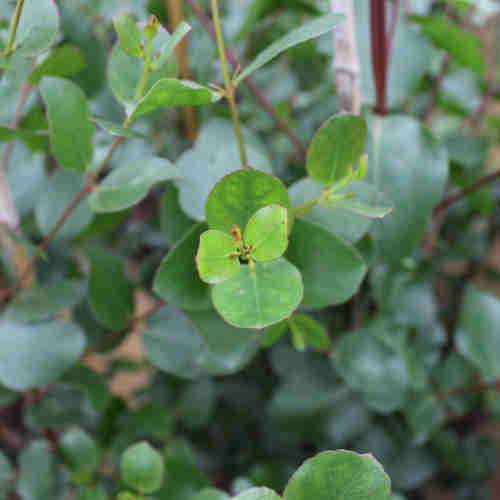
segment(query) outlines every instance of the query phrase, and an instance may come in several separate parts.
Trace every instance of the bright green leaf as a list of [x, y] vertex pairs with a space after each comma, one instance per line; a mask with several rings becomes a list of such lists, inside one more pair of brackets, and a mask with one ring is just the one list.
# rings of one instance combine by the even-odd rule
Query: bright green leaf
[[119, 137], [123, 137], [131, 139], [137, 138], [142, 139], [148, 137], [128, 127], [124, 127], [123, 125], [114, 123], [100, 118], [93, 118], [92, 120], [109, 133], [113, 136]]
[[93, 140], [95, 127], [91, 121], [87, 101], [84, 93], [77, 85], [65, 79], [54, 77], [45, 77], [41, 84], [41, 93], [47, 107], [48, 118], [50, 130], [50, 137], [52, 150], [57, 160], [65, 169], [81, 171], [85, 171], [89, 167], [93, 157]]
[[86, 61], [85, 57], [80, 49], [73, 45], [64, 45], [53, 50], [45, 60], [37, 66], [30, 75], [29, 80], [32, 85], [37, 85], [43, 77], [49, 76], [60, 77], [67, 77], [72, 76], [80, 72], [86, 65]]
[[42, 388], [57, 379], [70, 367], [75, 364], [83, 352], [85, 345], [85, 336], [76, 324], [59, 321], [24, 324], [5, 319], [0, 322], [0, 340], [2, 347], [0, 354], [0, 382], [8, 388], [21, 391], [36, 388]]
[[176, 47], [191, 30], [191, 26], [183, 21], [179, 23], [175, 30], [171, 35], [161, 50], [160, 56], [157, 62], [158, 67], [162, 67], [173, 54]]
[[261, 262], [272, 260], [282, 256], [286, 250], [288, 243], [288, 210], [282, 206], [276, 205], [270, 205], [257, 211], [250, 219], [245, 229], [243, 238], [245, 244], [252, 247], [251, 254], [254, 259]]
[[233, 497], [233, 500], [281, 500], [281, 497], [272, 490], [265, 487], [259, 488], [252, 488], [245, 491], [241, 493], [235, 497]]
[[357, 116], [344, 114], [334, 116], [324, 123], [321, 128], [317, 131], [310, 144], [306, 162], [306, 166], [309, 176], [313, 179], [324, 184], [329, 185], [344, 178], [349, 173], [349, 169], [353, 168], [364, 152], [367, 130], [364, 118]]
[[145, 441], [131, 446], [123, 453], [120, 465], [120, 469], [124, 482], [130, 487], [142, 494], [156, 492], [161, 486], [163, 481], [164, 469], [164, 464], [163, 457]]
[[334, 26], [344, 20], [343, 16], [333, 14], [329, 14], [315, 19], [292, 31], [280, 39], [273, 43], [259, 54], [237, 77], [236, 83], [240, 83], [251, 74], [269, 62], [288, 49], [302, 43], [315, 38], [330, 31]]
[[331, 348], [331, 341], [325, 328], [316, 320], [310, 316], [303, 314], [295, 314], [289, 320], [289, 325], [293, 334], [295, 332], [303, 338], [306, 344], [319, 351], [326, 351]]
[[251, 265], [242, 266], [240, 273], [231, 279], [214, 286], [212, 290], [212, 297], [215, 308], [228, 323], [236, 327], [261, 329], [284, 319], [289, 316], [300, 304], [303, 294], [303, 285], [300, 273], [292, 264], [281, 258], [273, 261]]
[[125, 53], [138, 59], [142, 57], [142, 49], [141, 47], [143, 35], [132, 15], [128, 14], [123, 14], [115, 17], [113, 20], [114, 27], [117, 34], [120, 46]]
[[207, 200], [206, 207], [206, 216], [209, 226], [213, 229], [217, 229], [229, 233], [234, 225], [238, 226], [241, 230], [245, 228], [251, 217], [260, 209], [272, 204], [276, 204], [289, 209], [290, 203], [287, 190], [280, 180], [270, 175], [250, 168], [246, 168], [237, 171], [226, 176], [215, 185]]
[[114, 169], [97, 187], [92, 193], [89, 198], [89, 203], [91, 207], [95, 212], [102, 213], [114, 212], [124, 210], [138, 203], [146, 197], [152, 187], [156, 184], [178, 177], [178, 169], [167, 160], [156, 156], [151, 158], [141, 159], [125, 166]]
[[221, 491], [210, 488], [205, 488], [207, 489], [202, 490], [194, 496], [193, 500], [231, 500], [229, 496], [225, 493]]
[[240, 265], [236, 251], [236, 244], [233, 238], [229, 234], [216, 230], [210, 230], [203, 233], [200, 237], [200, 242], [196, 258], [197, 269], [202, 280], [207, 283], [212, 284], [216, 284], [224, 281], [236, 275], [239, 271]]

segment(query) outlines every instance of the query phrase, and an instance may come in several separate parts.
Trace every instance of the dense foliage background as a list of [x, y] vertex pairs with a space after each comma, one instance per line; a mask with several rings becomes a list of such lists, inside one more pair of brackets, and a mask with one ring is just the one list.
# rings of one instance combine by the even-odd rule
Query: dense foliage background
[[[163, 500], [220, 500], [260, 485], [282, 492], [297, 466], [323, 450], [346, 449], [374, 454], [392, 480], [393, 499], [500, 499], [498, 459], [500, 404], [500, 231], [498, 65], [500, 51], [499, 4], [493, 0], [353, 0], [360, 78], [356, 89], [363, 109], [352, 128], [327, 129], [318, 152], [310, 153], [320, 126], [342, 108], [336, 86], [334, 32], [343, 21], [339, 19], [279, 56], [239, 83], [234, 97], [241, 118], [248, 164], [281, 179], [296, 210], [286, 258], [301, 271], [305, 293], [299, 309], [289, 318], [260, 331], [232, 327], [215, 310], [193, 262], [205, 221], [206, 197], [223, 176], [240, 170], [241, 156], [224, 93], [223, 70], [213, 38], [210, 2], [191, 0], [0, 0], [0, 141], [1, 305], [0, 334], [0, 499], [110, 498], [144, 481], [146, 494], [157, 478], [133, 478], [122, 452], [144, 439], [161, 452], [160, 458], [144, 446], [133, 449], [147, 470], [166, 476], [154, 497]], [[222, 24], [233, 72], [243, 70], [269, 45], [334, 8], [336, 0], [221, 0]], [[326, 205], [303, 206], [321, 193], [319, 168], [340, 150], [361, 166], [335, 179], [351, 175], [347, 188], [359, 206], [340, 196]], [[161, 94], [138, 106], [154, 82], [170, 79]], [[254, 206], [249, 190], [237, 200], [243, 207]], [[371, 464], [357, 465], [361, 484]], [[197, 81], [201, 87], [176, 83], [175, 77]], [[287, 500], [304, 500], [290, 486]], [[280, 286], [293, 289], [289, 273]], [[168, 35], [177, 28], [181, 44]], [[11, 38], [17, 11], [21, 20]], [[157, 37], [148, 45], [147, 30]]]

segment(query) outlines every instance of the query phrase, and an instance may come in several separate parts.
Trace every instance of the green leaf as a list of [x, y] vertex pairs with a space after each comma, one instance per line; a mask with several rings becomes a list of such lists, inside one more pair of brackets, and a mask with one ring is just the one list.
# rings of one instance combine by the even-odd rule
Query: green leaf
[[125, 14], [114, 17], [113, 21], [114, 27], [117, 34], [120, 46], [124, 52], [133, 57], [138, 58], [142, 58], [142, 49], [141, 47], [143, 35], [132, 15], [128, 14]]
[[[85, 176], [70, 171], [58, 170], [45, 181], [39, 198], [35, 207], [35, 219], [40, 230], [43, 235], [47, 235], [54, 225], [59, 219], [65, 209], [71, 201], [81, 190], [86, 182]], [[89, 225], [93, 218], [93, 214], [88, 203], [88, 199], [84, 199], [78, 206], [59, 231], [55, 239], [58, 240], [68, 240], [78, 235]]]
[[49, 48], [55, 40], [59, 27], [59, 14], [54, 0], [25, 0], [23, 9], [16, 35], [15, 43], [19, 46], [16, 52], [28, 57], [34, 56]]
[[[79, 493], [78, 500], [108, 500], [108, 496], [102, 487], [98, 486], [94, 487], [94, 486], [88, 487], [90, 486], [85, 486], [80, 489]], [[122, 498], [119, 494], [118, 498], [120, 499]]]
[[2, 451], [0, 451], [0, 495], [5, 495], [9, 492], [16, 477], [15, 472], [13, 468], [8, 459]]
[[8, 127], [0, 126], [0, 142], [9, 142], [13, 140], [18, 139], [22, 140], [29, 146], [32, 142], [44, 137], [44, 134], [30, 131], [26, 130], [16, 129], [12, 129]]
[[304, 306], [316, 309], [345, 302], [358, 290], [367, 270], [364, 262], [357, 250], [321, 227], [298, 218], [295, 222], [286, 256], [301, 272], [304, 282]]
[[210, 306], [209, 286], [202, 282], [196, 270], [195, 263], [195, 258], [201, 234], [206, 230], [206, 226], [202, 224], [197, 224], [172, 248], [162, 262], [155, 276], [153, 286], [154, 291], [167, 302], [171, 303], [184, 310], [208, 310]]
[[65, 432], [60, 439], [59, 444], [60, 449], [66, 461], [72, 470], [81, 477], [84, 476], [87, 481], [91, 479], [91, 475], [97, 470], [100, 462], [100, 451], [97, 445], [90, 435], [80, 429], [73, 429]]
[[309, 146], [306, 163], [307, 172], [312, 179], [327, 185], [331, 184], [347, 176], [349, 170], [353, 168], [364, 152], [367, 132], [366, 123], [363, 117], [344, 114], [334, 116], [324, 123], [314, 136]]
[[289, 320], [289, 325], [292, 332], [304, 339], [306, 345], [308, 345], [319, 351], [326, 351], [331, 348], [331, 341], [325, 328], [318, 321], [307, 315], [303, 314], [294, 314]]
[[373, 219], [382, 219], [392, 211], [392, 207], [386, 206], [373, 206], [356, 200], [348, 199], [328, 199], [321, 204], [327, 208], [339, 208], [352, 213]]
[[262, 262], [272, 260], [282, 256], [286, 250], [288, 243], [288, 210], [282, 206], [276, 205], [270, 205], [257, 211], [250, 219], [245, 229], [243, 238], [245, 244], [252, 247], [251, 254], [254, 259]]
[[276, 204], [289, 209], [290, 202], [287, 190], [280, 180], [275, 177], [253, 169], [241, 169], [226, 176], [215, 185], [207, 200], [206, 207], [206, 217], [210, 228], [230, 232], [234, 224], [243, 230], [253, 215], [259, 210], [269, 205]]
[[121, 474], [125, 483], [130, 487], [142, 494], [148, 494], [156, 491], [162, 486], [164, 471], [164, 466], [163, 457], [145, 441], [131, 446], [123, 453], [120, 465]]
[[32, 85], [38, 85], [42, 78], [47, 76], [62, 77], [67, 77], [75, 75], [85, 68], [86, 64], [86, 60], [84, 54], [77, 46], [67, 44], [54, 49], [44, 61], [34, 68], [30, 76], [29, 80]]
[[302, 43], [315, 38], [330, 31], [335, 25], [344, 20], [344, 16], [331, 14], [319, 17], [290, 32], [282, 38], [273, 43], [259, 54], [236, 78], [236, 83], [238, 84], [254, 72], [269, 62], [288, 49]]
[[60, 311], [74, 307], [77, 303], [81, 301], [85, 292], [85, 286], [81, 281], [73, 280], [59, 280], [58, 282], [42, 286], [36, 286], [26, 289], [20, 291], [9, 305], [5, 313], [5, 318], [26, 322], [40, 321], [50, 318]]
[[268, 348], [276, 344], [289, 329], [289, 325], [287, 320], [283, 320], [282, 322], [277, 323], [266, 329], [263, 333], [260, 338], [261, 344], [263, 347]]
[[210, 488], [207, 488], [202, 490], [194, 496], [193, 500], [231, 500], [229, 496], [225, 493], [221, 491]]
[[132, 285], [125, 274], [123, 267], [122, 259], [99, 248], [90, 250], [89, 255], [91, 267], [89, 279], [89, 302], [97, 321], [107, 328], [118, 331], [126, 327], [133, 314], [133, 290]]
[[424, 444], [432, 434], [436, 432], [446, 421], [446, 412], [442, 401], [439, 400], [436, 395], [429, 392], [421, 392], [411, 396], [405, 407], [404, 412], [407, 423], [411, 430], [413, 437], [413, 442], [418, 445]]
[[226, 233], [216, 230], [210, 230], [203, 233], [200, 237], [200, 242], [196, 258], [196, 263], [199, 275], [204, 282], [211, 284], [216, 284], [224, 281], [236, 275], [239, 271], [240, 265], [236, 251], [236, 244], [233, 238]]
[[390, 500], [391, 492], [391, 485], [389, 477], [380, 464], [372, 455], [362, 455], [345, 450], [324, 452], [308, 460], [295, 472], [286, 487], [283, 496], [284, 500], [329, 500], [345, 498], [351, 500]]
[[234, 277], [222, 283], [215, 285], [212, 290], [212, 297], [215, 308], [228, 323], [236, 327], [260, 329], [285, 319], [296, 309], [302, 300], [303, 290], [302, 279], [299, 271], [292, 264], [281, 258], [273, 261], [251, 265], [242, 266], [240, 273]]
[[373, 233], [380, 256], [384, 261], [395, 263], [410, 255], [421, 240], [435, 206], [441, 199], [445, 189], [448, 173], [448, 161], [445, 149], [414, 119], [404, 116], [381, 117], [373, 118], [370, 125], [371, 137], [369, 152], [370, 167], [369, 173], [377, 189], [384, 193], [384, 199], [394, 207], [393, 212], [374, 225]]
[[183, 21], [179, 23], [175, 30], [171, 35], [161, 50], [160, 56], [157, 62], [158, 67], [162, 67], [173, 54], [175, 49], [177, 46], [191, 30], [191, 26]]
[[399, 335], [400, 331], [392, 325], [377, 321], [356, 332], [350, 332], [342, 336], [331, 356], [333, 366], [352, 390], [361, 394], [367, 405], [376, 411], [385, 414], [390, 413], [402, 407], [406, 400], [409, 383], [409, 377], [406, 362], [402, 348], [393, 342], [389, 342], [387, 337]]
[[90, 119], [90, 114], [85, 94], [77, 85], [65, 79], [54, 77], [45, 77], [40, 85], [41, 93], [46, 105], [50, 130], [50, 137], [52, 150], [56, 158], [63, 168], [70, 170], [84, 171], [89, 168], [93, 156], [93, 139], [95, 128]]
[[165, 107], [199, 106], [217, 102], [222, 96], [209, 88], [187, 80], [181, 80], [169, 78], [158, 80], [143, 98], [139, 101], [130, 114], [128, 118], [129, 124], [137, 119], [152, 112]]
[[29, 443], [19, 456], [19, 467], [20, 471], [17, 489], [17, 491], [23, 500], [53, 500], [55, 496], [55, 475], [53, 454], [51, 452], [49, 442], [43, 439], [35, 439]]
[[139, 159], [135, 162], [115, 169], [103, 180], [91, 194], [89, 198], [89, 203], [91, 207], [95, 212], [102, 213], [115, 212], [124, 210], [138, 203], [146, 197], [152, 187], [156, 184], [178, 177], [178, 169], [167, 160], [156, 156], [155, 157]]
[[435, 16], [428, 17], [414, 17], [414, 19], [422, 28], [424, 34], [428, 36], [436, 46], [448, 52], [458, 64], [465, 66], [482, 76], [486, 70], [486, 62], [484, 56], [483, 42], [473, 33], [464, 29], [448, 20], [443, 16]]
[[85, 336], [76, 324], [59, 321], [26, 324], [3, 319], [0, 323], [0, 340], [2, 347], [0, 354], [0, 382], [8, 388], [20, 391], [36, 388], [42, 388], [59, 378], [67, 369], [77, 362], [85, 347]]
[[252, 488], [247, 490], [233, 498], [233, 500], [281, 500], [281, 497], [272, 490], [268, 488], [264, 487], [258, 488]]
[[485, 380], [494, 381], [500, 377], [500, 365], [498, 361], [500, 354], [500, 302], [497, 298], [470, 285], [467, 287], [460, 315], [458, 328], [454, 336], [455, 345], [459, 353], [474, 365]]
[[123, 125], [114, 123], [100, 118], [92, 118], [92, 120], [105, 130], [111, 135], [117, 137], [122, 137], [130, 139], [138, 138], [141, 139], [145, 139], [147, 136], [128, 127], [124, 127]]
[[168, 184], [161, 197], [160, 204], [160, 228], [168, 246], [171, 247], [181, 240], [194, 225], [194, 221], [185, 214], [180, 206], [178, 189], [172, 184]]

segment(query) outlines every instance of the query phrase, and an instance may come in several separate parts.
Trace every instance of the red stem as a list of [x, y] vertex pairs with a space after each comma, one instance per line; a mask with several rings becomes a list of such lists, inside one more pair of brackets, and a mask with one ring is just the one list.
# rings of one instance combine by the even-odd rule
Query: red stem
[[388, 52], [390, 48], [388, 41], [386, 29], [386, 0], [370, 0], [371, 48], [372, 62], [376, 95], [376, 103], [375, 110], [377, 114], [383, 115], [387, 115], [387, 84], [388, 62]]

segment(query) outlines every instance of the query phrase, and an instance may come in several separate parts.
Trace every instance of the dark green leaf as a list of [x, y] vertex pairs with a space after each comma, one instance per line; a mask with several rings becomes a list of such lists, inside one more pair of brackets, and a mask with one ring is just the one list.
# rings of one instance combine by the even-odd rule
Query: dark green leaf
[[73, 45], [64, 45], [53, 50], [47, 58], [34, 69], [29, 78], [30, 83], [37, 86], [41, 79], [46, 76], [63, 77], [67, 77], [72, 76], [80, 72], [86, 65], [86, 61], [85, 57], [80, 49]]
[[53, 456], [50, 449], [50, 445], [48, 441], [40, 439], [32, 440], [19, 456], [19, 467], [20, 471], [17, 490], [23, 500], [53, 500], [55, 496], [54, 465]]

